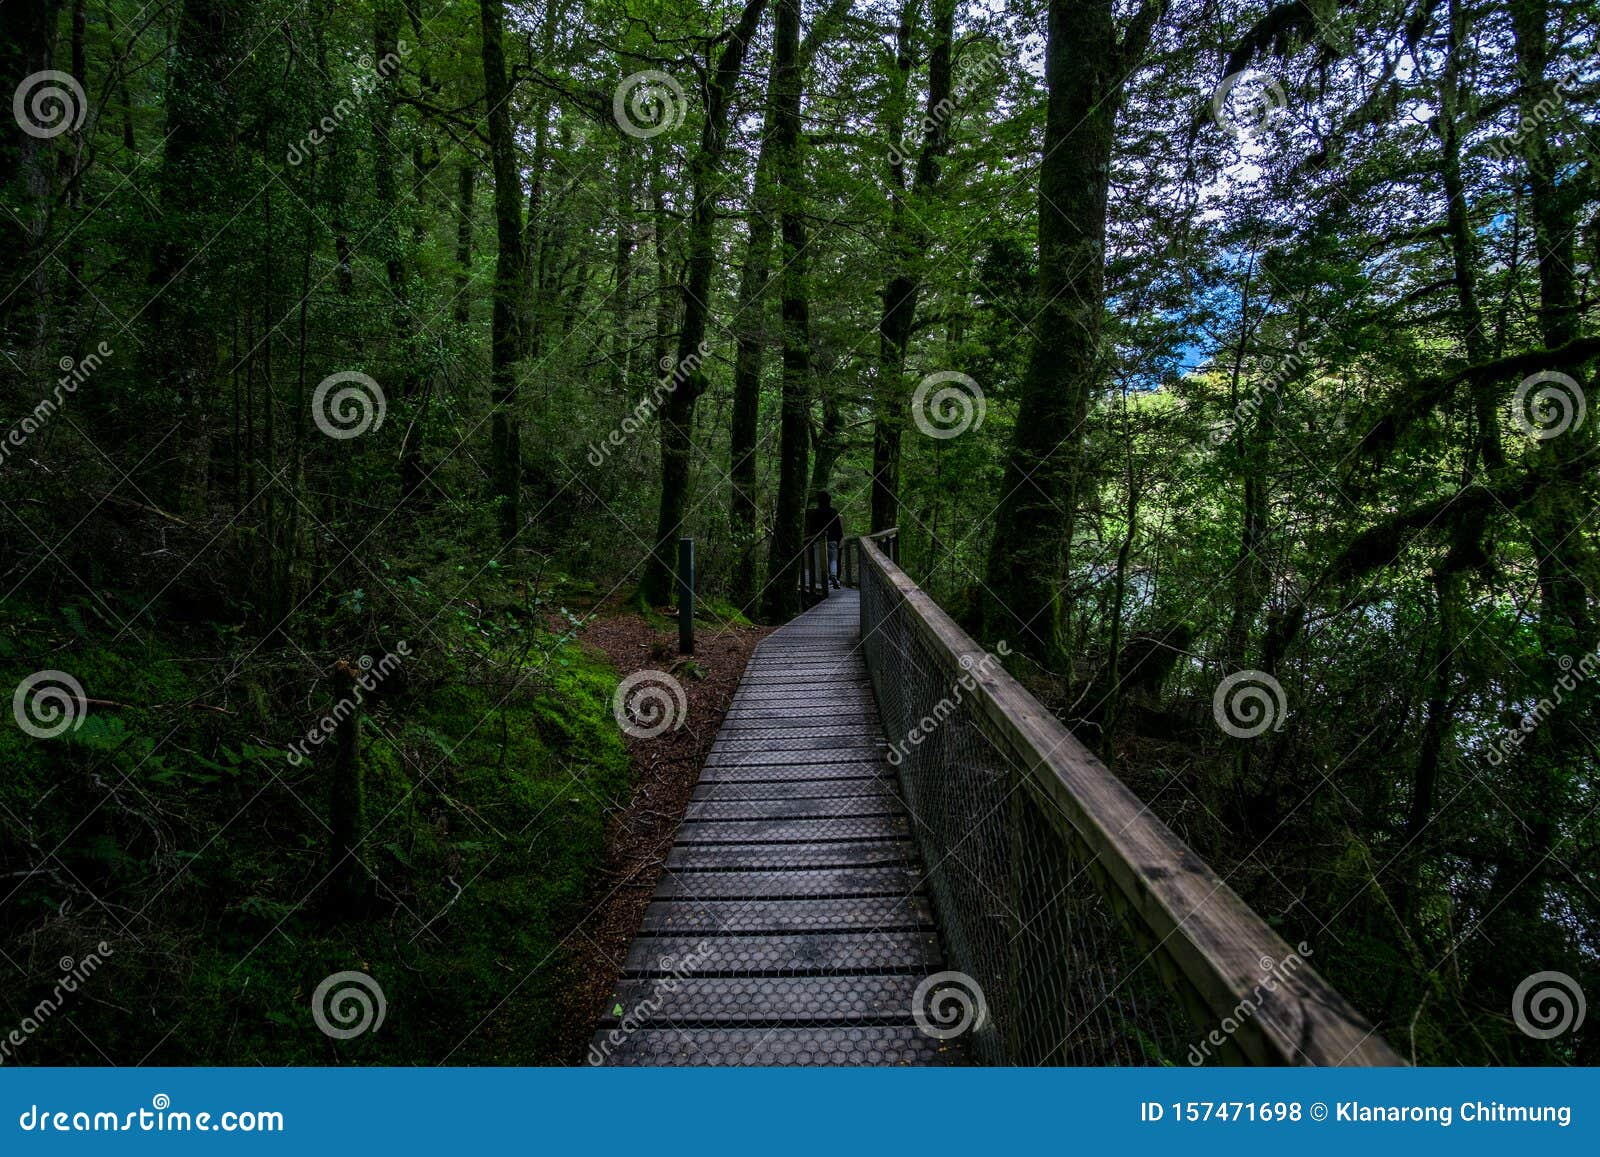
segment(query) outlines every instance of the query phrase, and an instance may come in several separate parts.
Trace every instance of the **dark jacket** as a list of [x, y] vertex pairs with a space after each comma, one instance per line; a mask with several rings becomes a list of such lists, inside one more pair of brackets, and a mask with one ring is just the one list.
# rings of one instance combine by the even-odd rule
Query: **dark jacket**
[[814, 507], [807, 511], [807, 537], [822, 535], [830, 542], [841, 542], [843, 537], [842, 519], [838, 510], [830, 505], [825, 507]]

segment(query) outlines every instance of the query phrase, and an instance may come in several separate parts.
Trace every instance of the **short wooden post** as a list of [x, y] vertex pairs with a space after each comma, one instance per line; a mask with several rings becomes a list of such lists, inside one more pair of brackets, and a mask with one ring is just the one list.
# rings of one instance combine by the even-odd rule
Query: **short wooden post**
[[690, 655], [694, 654], [695, 567], [693, 538], [684, 537], [678, 540], [678, 563], [677, 572], [679, 639], [679, 650], [681, 654]]

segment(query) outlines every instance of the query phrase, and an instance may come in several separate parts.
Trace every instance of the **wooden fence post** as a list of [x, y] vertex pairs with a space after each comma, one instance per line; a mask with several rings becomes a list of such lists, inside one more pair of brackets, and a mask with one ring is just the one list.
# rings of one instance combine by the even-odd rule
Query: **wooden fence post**
[[678, 565], [677, 570], [679, 634], [679, 650], [681, 654], [690, 655], [694, 654], [695, 569], [694, 542], [692, 538], [685, 537], [678, 540]]

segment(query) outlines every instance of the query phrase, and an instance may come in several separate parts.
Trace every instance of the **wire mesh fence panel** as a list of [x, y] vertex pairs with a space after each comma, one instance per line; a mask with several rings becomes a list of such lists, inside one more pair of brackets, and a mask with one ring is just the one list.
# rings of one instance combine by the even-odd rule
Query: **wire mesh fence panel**
[[997, 656], [979, 650], [869, 538], [860, 545], [859, 571], [862, 648], [946, 952], [953, 985], [980, 991], [985, 1013], [966, 1041], [974, 1058], [989, 1064], [1147, 1065], [1246, 1061], [1276, 1063], [1398, 1063], [1380, 1037], [1309, 969], [1283, 942], [1004, 671]]
[[1187, 1043], [1148, 959], [1141, 966], [1151, 974], [1136, 983], [1142, 960], [1127, 937], [1117, 935], [1096, 889], [1027, 788], [1025, 767], [986, 731], [963, 680], [972, 676], [952, 657], [939, 654], [911, 624], [887, 587], [869, 567], [863, 569], [864, 648], [906, 800], [951, 965], [976, 980], [988, 1008], [985, 1023], [969, 1039], [975, 1054], [989, 1064], [1157, 1064], [1181, 1054]]

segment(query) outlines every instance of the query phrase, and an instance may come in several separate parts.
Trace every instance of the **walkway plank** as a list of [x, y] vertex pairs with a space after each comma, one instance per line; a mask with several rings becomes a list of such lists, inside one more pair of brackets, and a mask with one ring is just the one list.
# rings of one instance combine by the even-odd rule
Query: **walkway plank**
[[654, 894], [663, 899], [691, 898], [697, 899], [808, 897], [864, 895], [912, 897], [918, 882], [916, 873], [906, 867], [839, 866], [820, 870], [788, 868], [774, 870], [735, 870], [718, 872], [705, 878], [685, 879], [685, 873], [669, 873], [664, 875]]
[[666, 864], [668, 878], [689, 872], [696, 888], [704, 890], [710, 887], [711, 872], [781, 870], [797, 874], [807, 870], [834, 867], [912, 864], [915, 860], [914, 850], [908, 841], [842, 841], [836, 843], [802, 847], [784, 844], [704, 845], [679, 845], [670, 850]]
[[794, 898], [772, 898], [709, 901], [699, 898], [686, 901], [657, 901], [649, 904], [640, 930], [658, 935], [713, 935], [717, 934], [768, 935], [821, 932], [922, 932], [932, 927], [932, 917], [925, 901], [901, 896], [838, 897], [821, 899], [804, 897], [805, 903], [797, 903]]
[[857, 646], [859, 604], [856, 591], [839, 592], [764, 640], [750, 661], [678, 830], [674, 846], [603, 1014], [590, 1061], [621, 1065], [919, 1065], [963, 1063], [964, 1052], [917, 1029], [911, 1006], [921, 980], [945, 967], [933, 914], [861, 654]]
[[[687, 978], [671, 992], [664, 992], [653, 1000], [649, 981], [630, 980], [619, 983], [616, 1001], [625, 1009], [638, 1007], [637, 1022], [647, 1027], [669, 1027], [691, 1017], [708, 1024], [763, 1025], [902, 1024], [909, 1016], [916, 978], [892, 975], [865, 975], [846, 978], [818, 977], [776, 978]], [[608, 1027], [616, 1024], [619, 1018], [612, 1014], [601, 1021]]]
[[[744, 1065], [816, 1065], [839, 1066], [940, 1065], [952, 1063], [949, 1045], [930, 1038], [915, 1027], [885, 1026], [858, 1028], [771, 1028], [737, 1029], [680, 1028], [636, 1031], [626, 1037], [627, 1048], [607, 1055], [605, 1063], [620, 1065], [725, 1066]], [[601, 1033], [590, 1056], [605, 1047], [606, 1034]]]

